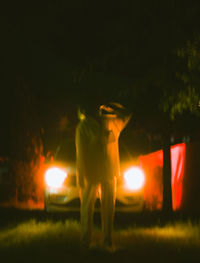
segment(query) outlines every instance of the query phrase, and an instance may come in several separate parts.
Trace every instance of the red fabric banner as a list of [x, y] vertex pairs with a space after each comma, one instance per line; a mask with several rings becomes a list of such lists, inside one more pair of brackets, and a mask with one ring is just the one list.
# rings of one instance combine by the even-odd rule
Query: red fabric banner
[[[146, 208], [149, 210], [158, 210], [162, 208], [163, 198], [163, 152], [164, 151], [161, 150], [142, 156], [139, 157], [139, 162], [141, 167], [144, 171], [146, 175], [146, 182], [144, 192], [144, 197]], [[171, 170], [172, 192], [172, 198], [173, 210], [177, 210], [181, 208], [182, 192], [182, 185], [184, 172], [185, 162], [185, 143], [181, 143], [171, 147]]]

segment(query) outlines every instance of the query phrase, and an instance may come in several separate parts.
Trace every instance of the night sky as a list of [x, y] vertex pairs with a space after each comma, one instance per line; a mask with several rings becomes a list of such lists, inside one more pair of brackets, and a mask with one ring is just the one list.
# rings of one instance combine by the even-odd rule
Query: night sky
[[[157, 77], [159, 70], [168, 67], [173, 69], [172, 56], [174, 50], [193, 37], [194, 32], [199, 32], [200, 25], [199, 20], [199, 8], [198, 1], [131, 1], [113, 5], [108, 3], [97, 6], [86, 1], [77, 1], [50, 1], [46, 3], [34, 1], [12, 1], [3, 5], [1, 9], [0, 24], [1, 39], [0, 44], [0, 53], [1, 59], [0, 64], [1, 112], [0, 116], [1, 120], [1, 155], [9, 155], [17, 133], [27, 135], [27, 130], [40, 130], [45, 138], [47, 147], [55, 148], [63, 136], [73, 136], [75, 126], [77, 122], [76, 109], [80, 103], [87, 104], [91, 102], [99, 103], [111, 101], [120, 101], [132, 110], [141, 112], [146, 110], [141, 103], [133, 107], [134, 100], [128, 99], [127, 90], [137, 88], [151, 76]], [[141, 151], [148, 151], [147, 138], [143, 133], [136, 138], [143, 141], [143, 146], [135, 144], [137, 150], [142, 147]], [[143, 101], [152, 101], [152, 107], [154, 99], [150, 94], [143, 94]], [[137, 118], [130, 123], [129, 131], [123, 133], [134, 134], [134, 122]], [[128, 140], [124, 134], [125, 145]]]

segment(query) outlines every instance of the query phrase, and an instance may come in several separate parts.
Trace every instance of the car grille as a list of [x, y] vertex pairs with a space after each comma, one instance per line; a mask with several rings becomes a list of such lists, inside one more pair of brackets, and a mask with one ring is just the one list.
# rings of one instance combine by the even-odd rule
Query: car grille
[[52, 201], [60, 202], [64, 202], [66, 198], [66, 196], [64, 195], [52, 195], [51, 198]]
[[76, 186], [77, 184], [76, 175], [72, 174], [74, 175], [71, 175], [69, 174], [66, 179], [64, 183], [64, 185], [69, 186]]

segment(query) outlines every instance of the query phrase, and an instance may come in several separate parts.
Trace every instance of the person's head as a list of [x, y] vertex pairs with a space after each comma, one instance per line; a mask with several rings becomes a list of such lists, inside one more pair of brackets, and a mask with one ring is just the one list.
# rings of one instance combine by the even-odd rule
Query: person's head
[[80, 105], [78, 108], [78, 118], [81, 120], [83, 120], [88, 116], [95, 118], [104, 117], [116, 117], [117, 113], [118, 113], [125, 110], [124, 105], [123, 107], [120, 103], [112, 102], [110, 103], [108, 103], [100, 105], [100, 106], [96, 104], [88, 104]]
[[113, 102], [105, 104], [104, 104], [99, 107], [99, 114], [102, 116], [108, 116], [112, 117], [116, 116], [117, 112], [122, 111], [125, 109], [121, 104]]

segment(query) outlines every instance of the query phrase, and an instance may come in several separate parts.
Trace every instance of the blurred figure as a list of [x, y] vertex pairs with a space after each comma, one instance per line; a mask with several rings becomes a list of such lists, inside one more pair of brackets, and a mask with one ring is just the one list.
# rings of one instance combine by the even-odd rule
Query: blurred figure
[[80, 121], [76, 130], [76, 138], [77, 174], [81, 192], [81, 219], [82, 241], [85, 246], [89, 246], [91, 240], [94, 208], [98, 188], [100, 185], [101, 191], [101, 205], [102, 227], [104, 242], [105, 247], [112, 247], [112, 236], [116, 189], [116, 179], [119, 175], [120, 170], [119, 165], [119, 155], [118, 140], [121, 132], [128, 122], [130, 118], [130, 115], [122, 105], [118, 103], [111, 103], [107, 105], [101, 105], [97, 110], [89, 109], [79, 109], [78, 113]]

